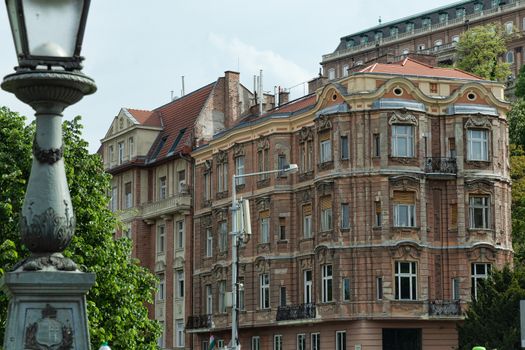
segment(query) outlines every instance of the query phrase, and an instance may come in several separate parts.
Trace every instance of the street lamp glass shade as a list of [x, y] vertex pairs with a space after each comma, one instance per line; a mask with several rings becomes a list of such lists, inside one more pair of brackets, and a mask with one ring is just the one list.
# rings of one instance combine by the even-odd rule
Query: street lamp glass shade
[[66, 68], [80, 68], [80, 53], [90, 0], [6, 0], [13, 36], [20, 66], [33, 68], [39, 65], [58, 65]]

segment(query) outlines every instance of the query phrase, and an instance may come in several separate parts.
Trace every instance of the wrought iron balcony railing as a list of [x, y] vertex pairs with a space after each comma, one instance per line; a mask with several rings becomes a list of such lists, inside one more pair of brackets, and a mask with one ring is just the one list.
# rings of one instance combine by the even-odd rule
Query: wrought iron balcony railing
[[430, 173], [454, 174], [458, 173], [457, 172], [457, 166], [455, 158], [449, 158], [429, 157], [425, 157], [425, 172]]
[[429, 315], [434, 316], [457, 316], [461, 315], [461, 308], [459, 300], [434, 300], [429, 302]]
[[304, 304], [293, 305], [283, 306], [279, 306], [277, 311], [276, 318], [277, 321], [291, 320], [310, 319], [316, 317], [316, 307], [314, 303], [308, 303]]
[[212, 326], [212, 315], [193, 315], [188, 317], [187, 323], [186, 325], [186, 329], [194, 329], [211, 328]]

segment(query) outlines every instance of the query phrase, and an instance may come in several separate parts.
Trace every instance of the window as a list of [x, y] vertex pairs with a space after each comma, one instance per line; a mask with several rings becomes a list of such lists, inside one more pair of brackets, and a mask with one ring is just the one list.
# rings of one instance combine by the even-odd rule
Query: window
[[506, 62], [510, 64], [513, 64], [514, 62], [514, 55], [513, 51], [508, 51], [506, 54]]
[[430, 93], [438, 93], [438, 84], [436, 83], [430, 83]]
[[414, 157], [413, 132], [413, 125], [392, 125], [392, 156], [397, 157]]
[[134, 141], [133, 137], [130, 137], [128, 140], [128, 145], [129, 159], [131, 160], [133, 155], [134, 149]]
[[227, 223], [226, 221], [223, 221], [219, 222], [218, 232], [219, 237], [219, 250], [220, 252], [224, 252], [227, 250], [228, 246], [228, 236]]
[[373, 157], [380, 157], [380, 134], [373, 134]]
[[416, 227], [415, 212], [415, 192], [410, 192], [394, 191], [394, 196], [393, 201], [394, 227]]
[[343, 65], [342, 69], [342, 73], [343, 77], [348, 77], [349, 75], [349, 66], [350, 65], [346, 64], [344, 65]]
[[402, 55], [408, 55], [410, 51], [408, 48], [406, 48], [402, 50]]
[[471, 195], [469, 198], [469, 205], [470, 229], [489, 229], [489, 196], [485, 195]]
[[303, 237], [307, 239], [312, 237], [312, 208], [311, 204], [308, 204], [303, 206]]
[[404, 262], [397, 261], [395, 264], [395, 300], [417, 300], [417, 277], [416, 262]]
[[286, 240], [286, 220], [284, 217], [280, 217], [279, 220], [279, 240], [283, 241]]
[[375, 41], [379, 41], [382, 40], [383, 36], [383, 33], [381, 32], [376, 32], [374, 35], [374, 36]]
[[185, 346], [184, 333], [184, 320], [182, 319], [177, 319], [176, 322], [176, 347], [183, 347]]
[[491, 7], [495, 7], [499, 6], [500, 0], [491, 0]]
[[412, 22], [407, 22], [406, 25], [406, 32], [412, 32], [414, 29], [414, 23]]
[[320, 141], [320, 163], [323, 163], [328, 162], [332, 160], [331, 149], [331, 139], [328, 139]]
[[202, 341], [201, 346], [201, 350], [209, 350], [208, 347], [208, 341]]
[[434, 46], [436, 49], [443, 45], [443, 41], [440, 39], [439, 39], [434, 42]]
[[431, 26], [431, 19], [428, 17], [422, 19], [422, 27], [427, 27]]
[[328, 71], [328, 79], [330, 80], [334, 80], [335, 78], [335, 70], [334, 68], [330, 68]]
[[157, 231], [157, 254], [164, 253], [165, 249], [165, 226], [163, 225], [159, 225]]
[[459, 278], [455, 277], [457, 278], [452, 278], [451, 285], [452, 289], [451, 292], [452, 300], [460, 300], [460, 282]]
[[175, 225], [176, 227], [176, 242], [175, 242], [177, 250], [178, 249], [182, 249], [184, 246], [184, 221], [180, 220], [182, 221], [177, 221]]
[[262, 309], [266, 309], [270, 308], [270, 284], [269, 275], [267, 274], [261, 274], [260, 277], [260, 308]]
[[206, 228], [206, 257], [212, 257], [213, 255], [213, 239], [212, 232], [211, 228]]
[[376, 277], [376, 299], [378, 300], [382, 300], [383, 298], [383, 278], [381, 277]]
[[340, 151], [341, 159], [345, 160], [349, 159], [349, 142], [347, 134], [340, 137], [340, 145], [341, 149]]
[[213, 303], [212, 286], [208, 284], [208, 285], [205, 286], [206, 304], [206, 312], [209, 316], [210, 315], [213, 313]]
[[167, 196], [167, 187], [166, 176], [164, 176], [159, 178], [159, 199], [165, 199]]
[[488, 130], [476, 129], [468, 129], [467, 132], [468, 152], [467, 153], [468, 160], [479, 161], [488, 161]]
[[251, 341], [251, 350], [260, 350], [260, 337], [258, 336], [252, 336]]
[[511, 34], [513, 31], [513, 23], [511, 20], [510, 22], [506, 22], [504, 26], [505, 26], [505, 30], [507, 34]]
[[284, 171], [288, 165], [287, 161], [286, 160], [286, 156], [283, 154], [279, 154], [278, 157], [278, 170], [282, 170], [279, 172], [279, 176], [286, 176], [285, 172]]
[[466, 12], [465, 13], [465, 8], [457, 8], [456, 11], [456, 18], [460, 18], [464, 17]]
[[118, 210], [118, 188], [116, 187], [112, 187], [111, 196], [110, 206], [110, 210], [114, 212], [114, 211]]
[[119, 142], [118, 145], [118, 163], [119, 165], [123, 163], [124, 159], [124, 157], [125, 147], [124, 142]]
[[269, 243], [270, 241], [270, 210], [266, 210], [259, 213], [260, 223], [260, 243]]
[[398, 27], [391, 27], [390, 30], [390, 36], [394, 37], [397, 36], [399, 31], [398, 32]]
[[327, 303], [325, 302], [330, 302], [333, 300], [332, 295], [332, 286], [333, 278], [332, 269], [332, 265], [324, 265], [321, 267], [322, 273], [322, 302]]
[[[260, 148], [258, 151], [258, 172], [262, 172], [269, 171], [269, 148], [267, 147], [265, 148]], [[269, 177], [269, 174], [263, 174], [259, 175], [259, 180], [263, 180]]]
[[306, 335], [304, 334], [297, 334], [297, 350], [306, 350]]
[[133, 206], [132, 199], [132, 189], [131, 182], [127, 182], [126, 184], [125, 182], [125, 198], [126, 204], [125, 202], [126, 208], [130, 208]]
[[330, 196], [326, 196], [321, 198], [321, 202], [320, 225], [321, 232], [325, 232], [331, 230], [332, 228], [332, 207], [331, 198]]
[[286, 287], [284, 286], [280, 286], [279, 293], [279, 306], [285, 306], [287, 305], [286, 298]]
[[426, 48], [425, 44], [419, 44], [418, 47], [418, 51], [426, 50], [424, 49]]
[[[235, 158], [235, 175], [244, 175], [244, 171], [245, 167], [244, 163], [245, 161], [245, 157], [243, 156], [239, 156]], [[245, 184], [245, 177], [238, 177], [240, 178], [236, 178], [236, 185], [241, 185]]]
[[224, 347], [224, 340], [220, 339], [217, 341], [217, 345], [218, 349], [223, 349]]
[[164, 275], [160, 275], [158, 276], [159, 280], [159, 283], [157, 293], [157, 301], [163, 301], [165, 298], [165, 279]]
[[369, 41], [369, 40], [368, 36], [362, 36], [361, 38], [361, 42], [362, 46], [363, 44], [367, 44]]
[[161, 328], [161, 333], [158, 340], [158, 345], [160, 348], [164, 348], [165, 344], [165, 324], [163, 320], [159, 321], [159, 324]]
[[483, 3], [479, 2], [474, 4], [474, 11], [475, 13], [480, 12], [483, 10]]
[[184, 297], [184, 271], [182, 270], [177, 270], [176, 273], [176, 297], [180, 299]]
[[108, 149], [108, 153], [109, 163], [113, 161], [114, 159], [114, 150], [113, 145], [110, 145]]
[[343, 229], [347, 229], [350, 227], [349, 218], [349, 204], [347, 203], [343, 203], [341, 204], [340, 221], [340, 227]]
[[491, 269], [491, 265], [486, 263], [473, 263], [471, 266], [471, 293], [472, 299], [477, 299], [478, 288], [480, 283], [489, 277], [489, 274]]
[[307, 172], [312, 170], [313, 166], [312, 158], [313, 156], [313, 141], [309, 140], [308, 140], [300, 144], [300, 150], [301, 168], [301, 172]]
[[452, 43], [455, 43], [459, 42], [459, 35], [453, 35], [451, 39]]
[[345, 301], [350, 301], [350, 279], [348, 278], [343, 278], [342, 281], [342, 300]]
[[444, 23], [448, 21], [448, 13], [440, 13], [439, 16], [439, 23]]
[[336, 350], [346, 350], [346, 331], [337, 331], [336, 334]]
[[377, 227], [381, 227], [382, 225], [382, 217], [381, 202], [379, 201], [375, 201], [374, 204], [375, 209], [374, 214], [374, 226]]
[[273, 350], [281, 350], [283, 349], [282, 336], [283, 335], [274, 335], [274, 341]]
[[178, 191], [179, 193], [183, 193], [187, 191], [188, 189], [186, 183], [186, 181], [185, 170], [181, 170], [177, 172], [178, 184]]
[[311, 333], [311, 350], [320, 350], [320, 333]]
[[304, 301], [305, 304], [309, 304], [312, 303], [312, 270], [304, 270]]
[[222, 163], [218, 165], [217, 174], [217, 180], [218, 184], [217, 191], [218, 193], [224, 192], [228, 190], [227, 181], [228, 183], [228, 163]]
[[225, 313], [226, 311], [226, 281], [220, 281], [219, 284], [219, 312], [221, 313]]
[[347, 39], [346, 44], [346, 48], [350, 48], [354, 46], [355, 45], [355, 41], [352, 39]]
[[204, 200], [207, 201], [211, 199], [211, 175], [209, 172], [205, 172], [207, 173], [204, 173], [204, 188], [205, 186], [204, 195]]

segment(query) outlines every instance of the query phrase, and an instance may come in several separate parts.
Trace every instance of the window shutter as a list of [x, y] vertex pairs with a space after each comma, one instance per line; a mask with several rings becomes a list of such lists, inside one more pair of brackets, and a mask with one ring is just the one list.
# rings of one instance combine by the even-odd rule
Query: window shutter
[[332, 203], [331, 198], [330, 196], [325, 196], [321, 198], [320, 201], [321, 210], [328, 209], [332, 207]]
[[320, 142], [330, 140], [330, 133], [328, 132], [324, 132], [319, 134], [319, 140]]
[[270, 211], [268, 210], [263, 211], [259, 212], [259, 217], [260, 219], [269, 218], [270, 216]]
[[303, 215], [311, 215], [312, 211], [312, 205], [310, 204], [308, 204], [303, 206]]
[[414, 192], [410, 192], [394, 191], [394, 202], [398, 204], [415, 204], [415, 194]]

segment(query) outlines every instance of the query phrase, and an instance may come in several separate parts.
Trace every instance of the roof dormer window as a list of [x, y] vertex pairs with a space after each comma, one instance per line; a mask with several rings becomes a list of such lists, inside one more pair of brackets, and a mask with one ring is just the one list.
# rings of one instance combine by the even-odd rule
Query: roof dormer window
[[466, 12], [465, 13], [465, 8], [457, 8], [456, 11], [456, 18], [461, 18], [465, 16]]
[[448, 13], [444, 12], [443, 12], [439, 14], [439, 23], [446, 23], [448, 20]]
[[426, 17], [422, 19], [422, 27], [426, 28], [427, 27], [431, 26], [431, 19], [430, 17]]
[[394, 26], [396, 27], [391, 27], [390, 30], [390, 36], [394, 37], [397, 36], [399, 31], [398, 32], [398, 27]]

